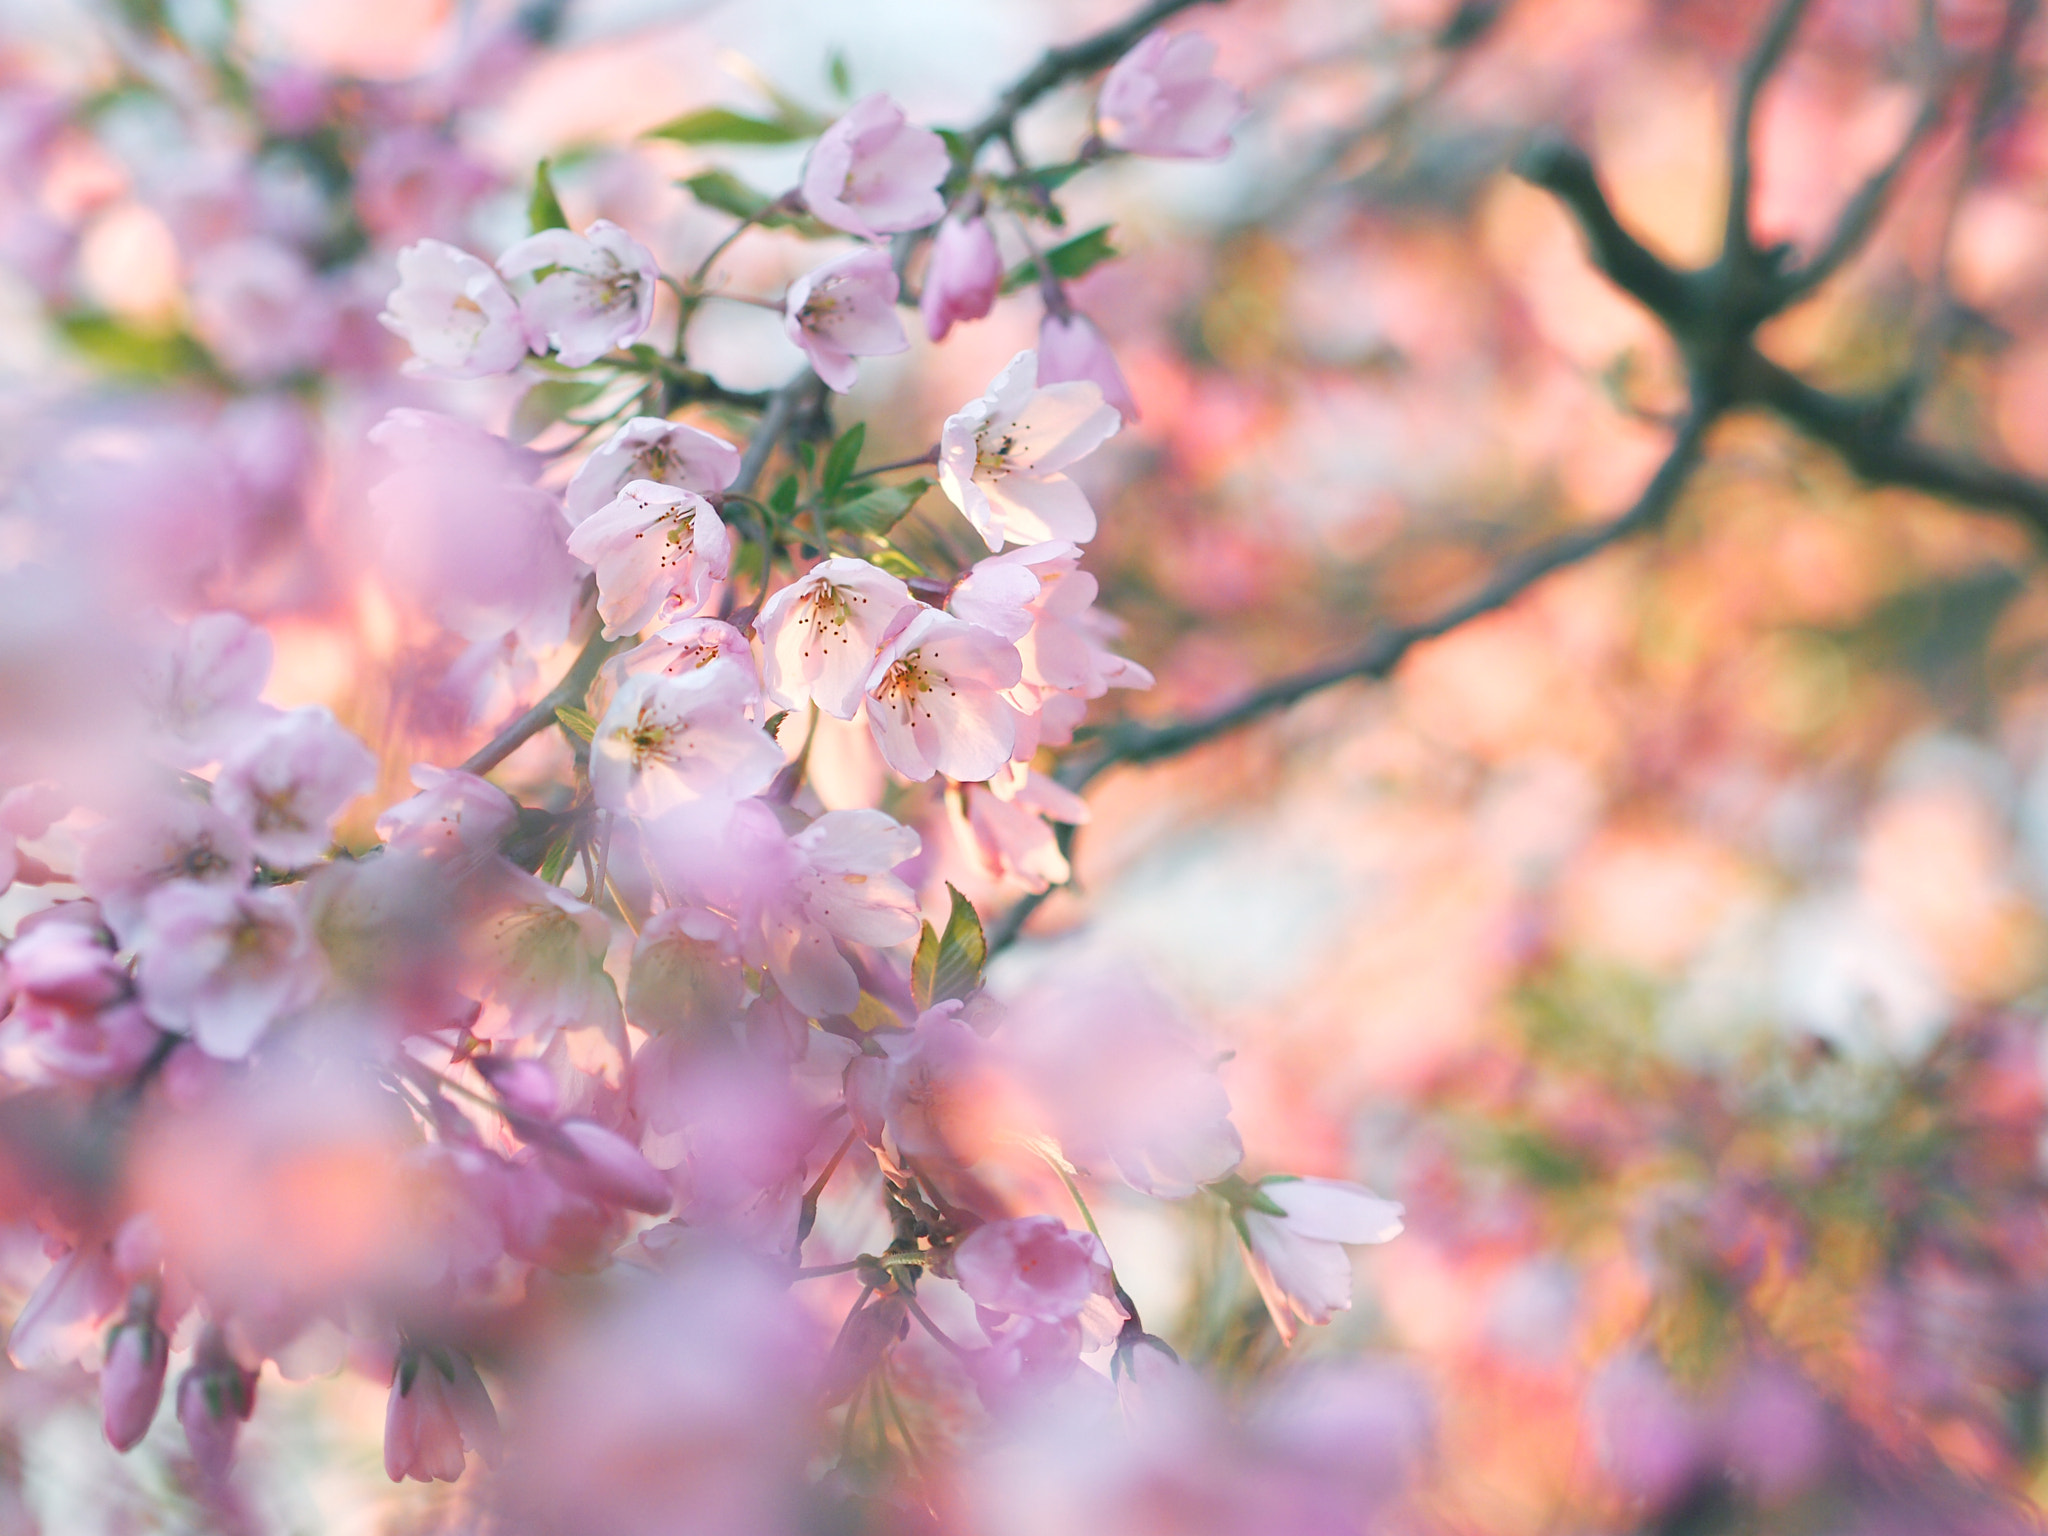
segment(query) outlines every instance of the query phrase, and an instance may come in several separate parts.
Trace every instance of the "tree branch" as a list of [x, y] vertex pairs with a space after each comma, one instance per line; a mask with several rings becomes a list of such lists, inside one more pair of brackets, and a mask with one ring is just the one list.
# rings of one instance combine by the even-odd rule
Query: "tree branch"
[[582, 705], [599, 668], [618, 644], [603, 638], [603, 624], [592, 614], [593, 628], [567, 673], [551, 690], [461, 765], [461, 771], [481, 776], [497, 766], [524, 742], [557, 723], [557, 709]]
[[1607, 199], [1588, 156], [1574, 144], [1554, 135], [1541, 135], [1526, 146], [1513, 165], [1514, 173], [1558, 197], [1575, 217], [1589, 245], [1592, 261], [1605, 276], [1668, 324], [1675, 315], [1693, 316], [1703, 298], [1696, 275], [1679, 271], [1654, 254], [1623, 226]]
[[1870, 176], [1845, 207], [1831, 235], [1813, 258], [1780, 279], [1785, 303], [1822, 285], [1863, 248], [1876, 228], [1905, 169], [1946, 117], [1947, 92], [1938, 88], [1932, 92], [1891, 159]]
[[1763, 89], [1780, 64], [1811, 0], [1782, 0], [1746, 61], [1739, 78], [1731, 123], [1728, 200], [1723, 248], [1725, 260], [1742, 265], [1755, 253], [1751, 219], [1754, 176], [1754, 122]]
[[1121, 23], [1071, 45], [1050, 49], [1000, 97], [994, 109], [962, 134], [965, 160], [970, 165], [984, 144], [1009, 132], [1022, 112], [1060, 84], [1110, 65], [1160, 23], [1196, 4], [1216, 3], [1216, 0], [1155, 0]]

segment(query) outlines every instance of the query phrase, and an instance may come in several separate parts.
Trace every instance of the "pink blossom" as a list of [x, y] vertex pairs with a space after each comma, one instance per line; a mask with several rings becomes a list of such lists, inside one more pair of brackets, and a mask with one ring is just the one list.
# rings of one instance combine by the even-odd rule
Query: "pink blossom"
[[81, 1245], [62, 1255], [42, 1278], [14, 1318], [7, 1344], [8, 1358], [22, 1370], [41, 1370], [81, 1360], [89, 1369], [98, 1366], [104, 1329], [127, 1295], [127, 1287], [108, 1246], [103, 1242]]
[[491, 904], [480, 916], [471, 940], [473, 985], [481, 1010], [469, 1029], [482, 1039], [532, 1038], [544, 1042], [562, 1030], [595, 1029], [612, 1039], [623, 1038], [623, 1022], [616, 989], [603, 964], [610, 938], [610, 923], [597, 911], [556, 886], [508, 865], [500, 866]]
[[296, 251], [271, 240], [251, 239], [213, 248], [195, 266], [190, 293], [193, 326], [200, 338], [231, 372], [253, 383], [272, 383], [318, 365], [334, 335], [336, 312], [318, 277]]
[[1256, 1193], [1282, 1210], [1279, 1216], [1247, 1204], [1236, 1211], [1252, 1275], [1284, 1342], [1292, 1343], [1300, 1323], [1327, 1324], [1333, 1311], [1348, 1310], [1352, 1299], [1352, 1270], [1344, 1245], [1388, 1242], [1402, 1231], [1403, 1207], [1354, 1183], [1317, 1178], [1275, 1178], [1259, 1182]]
[[1098, 133], [1112, 147], [1136, 154], [1171, 158], [1216, 159], [1229, 153], [1231, 131], [1246, 113], [1244, 98], [1237, 88], [1211, 74], [1216, 53], [1215, 44], [1200, 34], [1152, 31], [1112, 67], [1101, 86], [1096, 109]]
[[393, 851], [471, 863], [493, 855], [516, 821], [519, 807], [508, 795], [487, 781], [467, 772], [419, 763], [410, 774], [418, 793], [387, 808], [378, 818], [375, 829]]
[[881, 648], [867, 679], [868, 717], [876, 743], [889, 765], [910, 780], [923, 781], [937, 772], [961, 782], [986, 779], [1008, 762], [1015, 743], [1016, 717], [1001, 694], [1021, 679], [1021, 661], [1013, 644], [936, 609], [923, 609]]
[[920, 297], [920, 310], [930, 340], [941, 343], [955, 323], [984, 318], [993, 307], [1000, 288], [1004, 270], [995, 239], [984, 218], [951, 216], [942, 222], [934, 239]]
[[591, 784], [599, 805], [636, 816], [651, 816], [688, 799], [734, 799], [764, 790], [782, 766], [783, 754], [773, 738], [741, 712], [745, 701], [726, 669], [704, 669], [686, 674], [638, 673], [625, 679], [598, 725], [592, 744]]
[[112, 818], [85, 838], [77, 871], [78, 884], [99, 904], [115, 934], [131, 942], [148, 892], [168, 880], [179, 879], [241, 887], [253, 874], [254, 852], [249, 832], [212, 804], [191, 794], [153, 789], [118, 807]]
[[551, 267], [518, 300], [530, 338], [552, 346], [562, 366], [583, 368], [614, 347], [632, 344], [645, 330], [652, 316], [658, 267], [651, 253], [616, 224], [598, 219], [579, 235], [565, 229], [542, 230], [517, 242], [499, 258], [497, 269], [509, 282]]
[[687, 425], [645, 416], [633, 418], [581, 464], [565, 492], [565, 506], [570, 522], [579, 524], [613, 500], [631, 481], [647, 480], [708, 496], [724, 490], [737, 478], [742, 463], [738, 450], [724, 439]]
[[197, 767], [217, 759], [225, 748], [276, 713], [259, 702], [271, 670], [273, 645], [267, 632], [236, 613], [205, 613], [155, 638], [143, 657], [144, 696], [161, 734], [160, 754], [176, 767]]
[[806, 205], [815, 216], [831, 226], [872, 240], [888, 233], [922, 228], [941, 219], [946, 207], [937, 189], [951, 167], [945, 142], [933, 131], [909, 124], [902, 109], [884, 93], [863, 98], [821, 134], [807, 158], [800, 186]]
[[498, 1462], [502, 1443], [496, 1413], [485, 1387], [467, 1356], [458, 1351], [429, 1346], [402, 1350], [387, 1407], [384, 1447], [384, 1465], [390, 1480], [457, 1481], [463, 1473], [466, 1451], [475, 1451], [488, 1465]]
[[368, 505], [380, 541], [378, 573], [395, 591], [468, 640], [495, 642], [516, 629], [535, 647], [566, 639], [581, 573], [564, 546], [561, 513], [556, 499], [531, 484], [542, 461], [466, 423], [429, 411], [393, 409], [370, 431], [368, 439], [395, 459], [394, 471], [371, 488]]
[[1049, 1323], [1075, 1318], [1094, 1296], [1109, 1294], [1110, 1270], [1107, 1254], [1093, 1233], [1072, 1231], [1053, 1216], [1037, 1215], [988, 1223], [974, 1231], [956, 1250], [952, 1266], [960, 1285], [977, 1304], [992, 1311], [1019, 1315]]
[[1078, 381], [1039, 386], [1037, 355], [1021, 351], [992, 383], [988, 394], [949, 418], [942, 431], [939, 464], [940, 486], [995, 551], [1008, 542], [1035, 544], [1050, 540], [1085, 541], [1095, 533], [1096, 517], [1083, 492], [1063, 472], [1119, 430], [1120, 418], [1093, 383]]
[[896, 619], [914, 604], [903, 581], [863, 560], [836, 555], [819, 562], [801, 578], [776, 592], [762, 607], [754, 625], [763, 645], [762, 683], [770, 699], [783, 708], [796, 709], [814, 701], [823, 713], [848, 721], [857, 713], [882, 639]]
[[133, 1002], [130, 981], [91, 902], [71, 902], [52, 907], [22, 921], [0, 958], [0, 1067], [17, 1082], [98, 1081], [129, 1074], [143, 1062], [160, 1037]]
[[731, 557], [731, 541], [725, 525], [701, 495], [649, 480], [635, 480], [611, 502], [574, 527], [568, 537], [568, 552], [595, 570], [607, 640], [638, 632], [664, 610], [685, 617], [704, 605], [715, 582], [725, 577]]
[[993, 1048], [961, 1018], [961, 1004], [947, 1001], [921, 1014], [907, 1032], [877, 1034], [874, 1051], [852, 1059], [845, 1071], [845, 1096], [851, 1122], [864, 1141], [896, 1165], [915, 1159], [922, 1165], [971, 1164], [987, 1131], [983, 1102], [985, 1085], [1000, 1067]]
[[116, 1451], [126, 1452], [145, 1438], [161, 1401], [168, 1361], [168, 1340], [155, 1319], [155, 1298], [152, 1290], [142, 1309], [131, 1303], [130, 1316], [113, 1330], [100, 1376], [104, 1434]]
[[415, 355], [404, 363], [403, 372], [418, 377], [460, 380], [511, 372], [521, 364], [530, 350], [526, 325], [520, 306], [495, 270], [478, 258], [436, 239], [425, 239], [403, 249], [397, 257], [399, 284], [390, 294], [378, 321], [407, 342]]
[[283, 889], [242, 890], [178, 879], [155, 889], [144, 906], [137, 946], [136, 984], [146, 1013], [161, 1029], [191, 1035], [203, 1051], [218, 1059], [238, 1059], [247, 1055], [273, 1023], [310, 1003], [324, 981], [324, 964], [299, 903]]
[[900, 283], [885, 251], [867, 248], [833, 260], [796, 280], [785, 300], [785, 331], [790, 341], [805, 352], [819, 378], [836, 393], [850, 391], [857, 377], [856, 357], [890, 355], [908, 350], [909, 342], [895, 308]]
[[423, 127], [404, 125], [378, 132], [364, 148], [356, 169], [356, 205], [363, 218], [387, 242], [411, 240], [456, 228], [478, 198], [490, 191], [497, 179], [488, 166], [470, 156], [454, 138]]
[[553, 1127], [560, 1145], [551, 1140], [540, 1144], [554, 1176], [594, 1199], [650, 1214], [664, 1214], [673, 1203], [673, 1194], [666, 1180], [634, 1145], [607, 1128], [587, 1119], [568, 1119]]
[[1038, 377], [1045, 386], [1068, 381], [1086, 381], [1099, 387], [1103, 399], [1127, 422], [1137, 422], [1141, 415], [1131, 390], [1107, 342], [1092, 322], [1078, 312], [1062, 316], [1048, 311], [1040, 324]]
[[227, 752], [214, 785], [214, 804], [247, 831], [257, 856], [279, 869], [293, 869], [319, 859], [331, 844], [333, 827], [343, 808], [376, 784], [377, 760], [354, 735], [342, 728], [325, 706], [306, 706], [279, 716], [260, 727]]
[[749, 705], [761, 696], [761, 680], [750, 644], [740, 631], [725, 621], [699, 617], [671, 622], [618, 658], [617, 667], [624, 674], [651, 672], [677, 676], [708, 669], [722, 669], [737, 697]]
[[1069, 692], [1084, 698], [1100, 697], [1110, 687], [1148, 688], [1155, 681], [1146, 669], [1108, 650], [1102, 639], [1113, 624], [1093, 608], [1100, 589], [1095, 576], [1079, 569], [1079, 551], [1049, 544], [1019, 553], [1029, 560], [1040, 590], [1025, 607], [1031, 618], [1030, 631], [1017, 642], [1024, 667], [1024, 682], [1032, 688]]
[[983, 784], [964, 784], [947, 802], [954, 830], [991, 880], [1010, 879], [1037, 893], [1066, 882], [1070, 875], [1069, 863], [1060, 851], [1049, 821], [1079, 826], [1090, 818], [1087, 802], [1052, 779], [1014, 761]]
[[18, 881], [25, 883], [44, 883], [54, 873], [20, 850], [19, 841], [41, 837], [67, 808], [64, 794], [54, 784], [39, 782], [13, 787], [0, 796], [0, 891]]
[[996, 1411], [1011, 1410], [1040, 1400], [1073, 1376], [1085, 1343], [1084, 1329], [1074, 1316], [1053, 1320], [1027, 1316], [1002, 1317], [986, 1312], [981, 1317], [991, 1342], [966, 1363], [983, 1404]]

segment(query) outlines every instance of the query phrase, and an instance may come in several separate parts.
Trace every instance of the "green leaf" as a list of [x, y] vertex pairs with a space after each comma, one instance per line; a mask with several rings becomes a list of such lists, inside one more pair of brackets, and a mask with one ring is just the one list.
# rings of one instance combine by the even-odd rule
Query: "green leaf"
[[828, 55], [827, 72], [828, 80], [834, 93], [843, 100], [852, 98], [853, 85], [851, 69], [844, 50], [836, 47]]
[[893, 547], [885, 547], [870, 555], [870, 563], [904, 580], [926, 577], [928, 573], [923, 566], [902, 551]]
[[537, 162], [533, 189], [528, 206], [528, 217], [531, 230], [536, 233], [548, 229], [566, 229], [570, 227], [561, 205], [552, 181], [549, 159], [543, 158]]
[[586, 710], [572, 706], [564, 705], [556, 708], [555, 713], [558, 720], [565, 729], [586, 743], [594, 739], [597, 722]]
[[731, 174], [721, 170], [712, 170], [686, 178], [679, 183], [704, 205], [742, 219], [758, 219], [774, 200]]
[[931, 479], [920, 478], [895, 485], [881, 485], [861, 492], [837, 505], [830, 514], [830, 522], [833, 527], [877, 537], [886, 535], [935, 484]]
[[970, 901], [948, 882], [952, 906], [943, 934], [937, 933], [927, 921], [922, 927], [920, 941], [913, 960], [912, 977], [913, 1000], [921, 1012], [942, 1001], [964, 999], [978, 988], [987, 955], [986, 939], [978, 914]]
[[179, 330], [158, 331], [141, 329], [108, 315], [81, 311], [58, 316], [57, 325], [68, 344], [86, 359], [109, 372], [138, 379], [159, 381], [181, 376], [214, 374], [214, 364], [204, 348], [190, 336]]
[[787, 119], [767, 120], [747, 116], [729, 109], [713, 107], [686, 113], [644, 133], [642, 138], [659, 138], [687, 144], [721, 143], [726, 144], [777, 145], [795, 142], [811, 135], [807, 126]]
[[512, 414], [507, 434], [513, 442], [525, 444], [573, 410], [595, 399], [606, 387], [605, 381], [545, 380], [532, 386], [521, 399]]
[[885, 1003], [863, 990], [855, 1008], [849, 1016], [857, 1028], [866, 1033], [882, 1030], [899, 1030], [903, 1027], [901, 1019]]
[[786, 475], [772, 489], [768, 498], [768, 506], [781, 520], [786, 521], [794, 516], [799, 488], [796, 476]]
[[572, 828], [565, 831], [549, 849], [538, 871], [538, 878], [548, 884], [558, 884], [570, 861], [575, 841], [574, 829]]
[[779, 731], [783, 723], [788, 719], [791, 712], [787, 710], [780, 710], [771, 715], [766, 721], [763, 728], [771, 737], [779, 740]]
[[865, 422], [855, 422], [834, 443], [825, 461], [821, 479], [821, 492], [826, 499], [835, 500], [855, 469], [865, 440], [866, 426]]
[[[1067, 280], [1078, 278], [1097, 265], [1119, 254], [1111, 242], [1111, 226], [1105, 225], [1091, 229], [1045, 252], [1042, 259], [1058, 279]], [[1001, 292], [1008, 294], [1036, 282], [1039, 275], [1038, 259], [1027, 259], [1015, 266], [1005, 275]]]

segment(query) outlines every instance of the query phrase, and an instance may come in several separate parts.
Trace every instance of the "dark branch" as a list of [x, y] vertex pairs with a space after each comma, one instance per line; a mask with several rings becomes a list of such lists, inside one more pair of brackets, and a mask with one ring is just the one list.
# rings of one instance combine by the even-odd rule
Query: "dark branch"
[[1580, 148], [1556, 136], [1544, 135], [1531, 142], [1516, 159], [1514, 173], [1556, 195], [1574, 215], [1589, 244], [1593, 263], [1613, 282], [1662, 319], [1694, 312], [1700, 300], [1694, 275], [1678, 271], [1653, 253], [1622, 225], [1608, 201], [1589, 159]]
[[1064, 82], [1109, 66], [1160, 23], [1196, 4], [1215, 3], [1215, 0], [1156, 0], [1121, 23], [1074, 44], [1050, 49], [998, 99], [997, 104], [986, 116], [963, 133], [965, 161], [970, 164], [983, 145], [1009, 132], [1023, 111]]
[[1744, 263], [1754, 252], [1751, 211], [1754, 176], [1754, 123], [1763, 88], [1780, 65], [1811, 0], [1782, 0], [1745, 63], [1738, 84], [1731, 125], [1728, 201], [1723, 257], [1733, 263]]
[[1780, 280], [1786, 301], [1820, 287], [1867, 244], [1889, 204], [1895, 187], [1910, 162], [1942, 122], [1946, 114], [1946, 91], [1937, 90], [1929, 97], [1892, 158], [1874, 173], [1849, 201], [1827, 241], [1811, 260]]
[[1104, 732], [1083, 752], [1063, 763], [1058, 777], [1070, 788], [1080, 788], [1113, 764], [1141, 764], [1182, 752], [1280, 711], [1324, 689], [1349, 680], [1386, 678], [1414, 647], [1509, 605], [1546, 577], [1664, 522], [1701, 455], [1704, 438], [1715, 414], [1711, 409], [1694, 412], [1682, 425], [1666, 457], [1637, 500], [1626, 512], [1608, 522], [1553, 538], [1507, 563], [1476, 591], [1428, 620], [1380, 631], [1350, 656], [1269, 684], [1236, 703], [1205, 714], [1162, 724], [1131, 722]]

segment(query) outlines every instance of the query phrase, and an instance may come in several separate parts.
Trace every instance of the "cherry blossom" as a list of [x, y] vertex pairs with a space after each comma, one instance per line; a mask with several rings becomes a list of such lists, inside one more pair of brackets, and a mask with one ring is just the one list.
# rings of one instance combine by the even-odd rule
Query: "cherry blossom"
[[66, 809], [64, 794], [53, 784], [39, 782], [13, 787], [0, 796], [0, 891], [16, 882], [43, 883], [53, 873], [19, 847], [21, 841], [41, 837]]
[[763, 649], [762, 683], [770, 699], [792, 710], [814, 701], [823, 713], [848, 721], [858, 712], [882, 639], [899, 616], [914, 605], [908, 589], [900, 579], [856, 557], [833, 556], [819, 562], [801, 578], [775, 592], [762, 607], [754, 625]]
[[157, 888], [145, 902], [137, 941], [136, 984], [147, 1016], [162, 1029], [191, 1035], [202, 1050], [219, 1059], [238, 1059], [247, 1055], [274, 1023], [312, 1002], [324, 978], [324, 964], [299, 903], [283, 889], [238, 890], [179, 879]]
[[864, 248], [818, 267], [792, 284], [785, 302], [785, 331], [790, 341], [804, 351], [819, 378], [836, 393], [850, 390], [857, 379], [856, 357], [892, 355], [907, 350], [909, 343], [895, 306], [900, 283], [885, 251]]
[[0, 957], [0, 1067], [17, 1080], [30, 1083], [106, 1080], [136, 1069], [160, 1038], [133, 1000], [129, 978], [91, 902], [71, 902], [54, 906], [23, 920]]
[[205, 1328], [191, 1365], [179, 1379], [175, 1407], [194, 1462], [209, 1481], [218, 1483], [225, 1478], [233, 1462], [240, 1427], [254, 1412], [257, 1373], [243, 1365], [230, 1347], [223, 1330], [216, 1323]]
[[606, 639], [638, 632], [664, 610], [686, 617], [704, 604], [715, 581], [724, 579], [731, 559], [731, 541], [725, 525], [701, 495], [649, 480], [636, 480], [627, 485], [612, 502], [574, 527], [568, 536], [568, 552], [595, 570]]
[[624, 680], [598, 725], [592, 742], [591, 784], [599, 805], [638, 816], [652, 816], [682, 801], [703, 798], [736, 798], [762, 791], [782, 765], [782, 754], [772, 737], [742, 714], [745, 699], [726, 669], [712, 668], [685, 674], [637, 673]]
[[1086, 801], [1043, 774], [1014, 761], [983, 784], [963, 784], [947, 801], [953, 829], [990, 879], [1012, 879], [1030, 891], [1041, 892], [1067, 881], [1071, 871], [1048, 822], [1082, 825], [1091, 817]]
[[77, 872], [78, 883], [99, 905], [113, 931], [125, 940], [131, 938], [148, 892], [167, 880], [180, 879], [238, 887], [247, 883], [255, 865], [250, 831], [210, 802], [190, 793], [149, 789], [121, 803], [106, 823], [85, 837]]
[[269, 385], [317, 365], [332, 340], [337, 319], [332, 300], [317, 275], [298, 252], [282, 242], [251, 237], [213, 249], [194, 270], [191, 295], [192, 321], [197, 334], [232, 373], [249, 382]]
[[955, 1252], [952, 1266], [961, 1286], [978, 1305], [991, 1310], [1053, 1323], [1073, 1318], [1095, 1297], [1109, 1294], [1110, 1266], [1101, 1242], [1092, 1233], [1072, 1231], [1055, 1217], [1040, 1215], [990, 1222], [971, 1233]]
[[1139, 421], [1141, 411], [1109, 345], [1092, 322], [1080, 313], [1059, 314], [1048, 311], [1040, 324], [1038, 378], [1043, 385], [1082, 380], [1097, 385], [1104, 399], [1127, 423]]
[[587, 1119], [571, 1118], [553, 1126], [554, 1136], [541, 1144], [554, 1176], [594, 1199], [650, 1214], [664, 1214], [674, 1202], [668, 1183], [636, 1147], [615, 1132]]
[[516, 820], [519, 807], [503, 790], [472, 774], [423, 764], [413, 767], [410, 779], [419, 793], [387, 808], [377, 819], [376, 830], [392, 851], [467, 862], [479, 861], [494, 853]]
[[1083, 492], [1063, 472], [1117, 432], [1121, 419], [1092, 382], [1072, 381], [1039, 387], [1037, 354], [1020, 352], [992, 383], [988, 394], [949, 418], [941, 434], [939, 476], [942, 489], [995, 551], [1008, 542], [1031, 544], [1052, 540], [1086, 541], [1095, 533], [1096, 517]]
[[544, 339], [563, 366], [580, 369], [614, 347], [632, 344], [645, 331], [652, 315], [658, 267], [649, 250], [609, 220], [596, 220], [580, 235], [565, 229], [541, 230], [513, 244], [498, 260], [497, 269], [508, 281], [543, 274], [519, 296], [519, 305], [528, 333], [537, 347]]
[[288, 869], [316, 861], [331, 844], [334, 823], [347, 804], [373, 786], [376, 778], [376, 758], [322, 706], [307, 706], [276, 717], [228, 751], [214, 785], [214, 805], [244, 828], [258, 857], [279, 868]]
[[[1403, 1207], [1354, 1183], [1318, 1178], [1269, 1178], [1254, 1186], [1261, 1201], [1233, 1206], [1246, 1246], [1249, 1267], [1282, 1339], [1291, 1343], [1301, 1323], [1327, 1324], [1333, 1311], [1349, 1309], [1352, 1297], [1352, 1270], [1344, 1245], [1388, 1242], [1402, 1231]], [[1268, 1203], [1279, 1208], [1278, 1215], [1261, 1207]]]
[[590, 1028], [614, 1039], [622, 1034], [622, 1019], [615, 985], [603, 967], [611, 929], [604, 916], [558, 887], [498, 860], [489, 898], [471, 938], [473, 986], [480, 1008], [469, 1030], [482, 1039], [530, 1038], [545, 1043], [559, 1031]]
[[669, 675], [680, 675], [708, 668], [722, 669], [742, 701], [751, 704], [761, 694], [761, 680], [749, 641], [737, 628], [721, 620], [699, 617], [678, 620], [664, 626], [618, 658], [617, 665], [621, 673], [657, 672]]
[[992, 233], [983, 217], [950, 215], [938, 226], [918, 303], [930, 341], [943, 341], [955, 323], [983, 319], [993, 308], [1003, 278], [1003, 264]]
[[1217, 47], [1200, 34], [1153, 31], [1122, 57], [1104, 78], [1096, 108], [1098, 133], [1112, 147], [1136, 154], [1173, 158], [1216, 159], [1230, 152], [1230, 133], [1246, 112], [1243, 95], [1233, 86], [1212, 74]]
[[506, 373], [518, 367], [529, 353], [528, 333], [520, 307], [496, 271], [482, 260], [441, 241], [426, 238], [404, 249], [396, 256], [400, 283], [390, 294], [378, 321], [407, 342], [414, 354], [403, 366], [403, 372], [419, 377], [460, 380]]
[[455, 1481], [462, 1476], [466, 1452], [474, 1451], [489, 1464], [497, 1462], [503, 1444], [496, 1414], [487, 1391], [467, 1356], [458, 1351], [429, 1346], [402, 1350], [388, 1401], [384, 1443], [384, 1465], [390, 1480]]
[[1011, 642], [936, 609], [922, 609], [881, 647], [867, 680], [867, 714], [874, 738], [887, 764], [906, 777], [919, 782], [939, 773], [961, 782], [987, 779], [1008, 761], [1015, 745], [1016, 715], [1001, 694], [1021, 680], [1022, 662]]
[[831, 226], [872, 240], [888, 233], [922, 228], [939, 220], [946, 206], [937, 189], [951, 167], [945, 143], [935, 132], [908, 123], [902, 108], [885, 94], [877, 93], [860, 100], [821, 134], [807, 157], [800, 188], [806, 205], [815, 216]]
[[259, 702], [271, 670], [273, 646], [269, 633], [235, 613], [206, 613], [160, 635], [143, 655], [144, 699], [162, 734], [160, 750], [165, 760], [179, 767], [199, 767], [218, 758], [225, 748], [277, 713]]
[[565, 509], [570, 522], [580, 524], [619, 495], [632, 481], [647, 480], [708, 496], [725, 490], [738, 477], [741, 461], [739, 451], [723, 438], [687, 425], [657, 417], [634, 417], [580, 465], [565, 493]]

